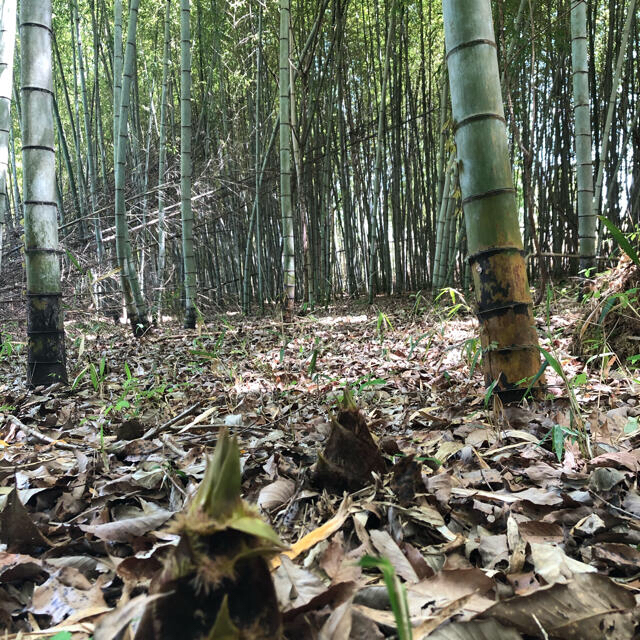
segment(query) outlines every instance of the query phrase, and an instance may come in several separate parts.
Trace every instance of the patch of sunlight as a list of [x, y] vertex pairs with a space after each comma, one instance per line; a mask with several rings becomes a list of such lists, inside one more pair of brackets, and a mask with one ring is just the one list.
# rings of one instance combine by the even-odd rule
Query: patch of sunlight
[[331, 316], [317, 319], [318, 324], [326, 326], [330, 326], [341, 323], [355, 324], [364, 323], [368, 322], [368, 317], [365, 313], [364, 315], [354, 316]]

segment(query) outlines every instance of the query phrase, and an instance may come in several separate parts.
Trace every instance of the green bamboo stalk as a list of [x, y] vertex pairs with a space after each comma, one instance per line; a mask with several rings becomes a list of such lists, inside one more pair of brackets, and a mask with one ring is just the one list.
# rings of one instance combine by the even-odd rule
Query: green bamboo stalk
[[128, 119], [130, 104], [131, 83], [134, 71], [135, 48], [139, 0], [130, 0], [126, 50], [121, 81], [119, 114], [117, 124], [119, 128], [114, 162], [115, 172], [115, 212], [116, 234], [116, 251], [123, 296], [130, 322], [135, 335], [142, 335], [148, 327], [147, 309], [140, 290], [139, 282], [134, 265], [126, 218], [125, 186], [126, 153], [128, 141]]
[[384, 139], [384, 125], [386, 110], [386, 96], [391, 54], [391, 47], [395, 30], [397, 1], [394, 0], [391, 11], [385, 51], [385, 57], [378, 117], [378, 126], [376, 142], [375, 175], [373, 194], [373, 200], [369, 224], [370, 228], [369, 263], [369, 281], [368, 285], [369, 291], [368, 296], [369, 304], [373, 304], [375, 294], [374, 285], [375, 268], [377, 249], [377, 222], [380, 194], [380, 186], [382, 175], [382, 162]]
[[80, 79], [85, 138], [85, 144], [87, 148], [88, 178], [91, 207], [91, 215], [94, 219], [94, 229], [98, 261], [102, 262], [104, 255], [100, 217], [97, 208], [96, 194], [97, 182], [96, 162], [91, 127], [89, 104], [87, 94], [84, 59], [80, 26], [80, 18], [77, 0], [73, 1], [72, 11], [75, 28], [75, 36], [78, 59], [78, 68]]
[[[85, 222], [88, 216], [86, 210], [84, 195], [84, 177], [79, 159], [79, 153], [80, 147], [78, 130], [76, 124], [76, 120], [70, 96], [64, 67], [56, 38], [54, 32], [53, 37], [53, 49], [57, 64], [60, 82], [71, 129], [74, 145], [76, 152], [76, 168], [74, 171], [70, 152], [68, 146], [66, 152], [69, 156], [70, 162], [67, 168], [71, 167], [70, 179], [70, 183], [75, 185], [74, 201], [76, 205], [76, 212], [79, 222], [80, 230], [80, 234], [83, 239], [86, 235]], [[57, 99], [54, 99], [54, 108], [57, 114], [56, 118], [60, 117], [59, 115]], [[66, 139], [63, 132], [59, 139]], [[71, 178], [71, 173], [75, 176], [73, 180]]]
[[[459, 223], [456, 237], [453, 244], [453, 248], [450, 252], [447, 269], [445, 280], [445, 286], [454, 286], [453, 277], [455, 266], [456, 258], [463, 248], [465, 232], [464, 225]], [[461, 285], [464, 286], [463, 278], [461, 278]]]
[[[10, 151], [9, 156], [11, 168], [10, 175], [10, 181], [12, 186], [13, 198], [13, 207], [16, 217], [16, 224], [19, 217], [18, 212], [21, 206], [21, 201], [18, 180], [15, 145], [15, 134], [13, 126], [10, 126], [10, 138], [9, 143]], [[21, 115], [19, 118], [20, 122], [22, 121]], [[16, 95], [14, 90], [14, 97]]]
[[166, 0], [164, 19], [163, 73], [162, 78], [159, 135], [158, 184], [158, 246], [157, 269], [157, 283], [153, 311], [153, 317], [157, 320], [160, 316], [164, 286], [164, 278], [166, 259], [165, 191], [164, 187], [167, 167], [167, 134], [168, 86], [170, 43], [171, 39], [170, 20], [171, 0]]
[[[635, 16], [636, 0], [629, 0], [629, 5], [624, 25], [620, 39], [620, 47], [613, 76], [610, 95], [608, 102], [607, 112], [603, 134], [596, 181], [593, 211], [594, 221], [594, 236], [596, 224], [595, 215], [600, 211], [603, 187], [604, 175], [604, 171], [608, 154], [610, 133], [612, 127], [615, 108], [621, 77], [621, 73], [624, 60], [626, 56], [629, 39], [631, 32], [631, 25]], [[584, 4], [584, 0], [580, 0], [577, 4]]]
[[102, 121], [102, 105], [100, 93], [100, 67], [101, 31], [102, 23], [98, 21], [98, 17], [96, 14], [95, 0], [91, 0], [90, 4], [92, 21], [93, 37], [93, 92], [95, 96], [95, 114], [97, 141], [96, 158], [98, 158], [101, 172], [101, 184], [98, 189], [104, 191], [108, 182], [107, 179], [107, 164]]
[[[265, 155], [262, 172], [260, 168], [260, 159], [261, 155], [260, 144], [260, 123], [261, 71], [262, 63], [261, 59], [262, 37], [262, 5], [259, 1], [256, 55], [256, 83], [255, 120], [255, 194], [245, 251], [243, 287], [243, 314], [248, 315], [250, 311], [250, 259], [254, 226], [255, 230], [256, 258], [258, 281], [258, 297], [261, 313], [264, 313], [263, 278], [261, 263], [261, 242], [260, 195], [263, 173], [269, 153], [269, 150]], [[270, 147], [274, 143], [279, 127], [274, 127]]]
[[260, 195], [262, 176], [258, 177], [258, 169], [260, 154], [260, 135], [261, 83], [262, 63], [263, 29], [263, 9], [262, 2], [259, 0], [258, 21], [258, 39], [256, 51], [256, 94], [255, 117], [255, 155], [256, 177], [255, 210], [256, 208], [256, 256], [258, 283], [258, 302], [261, 314], [264, 314], [264, 290], [262, 266], [262, 227], [260, 203]]
[[191, 143], [192, 126], [191, 103], [191, 40], [190, 17], [190, 0], [181, 0], [181, 95], [180, 99], [181, 109], [181, 204], [182, 238], [184, 269], [185, 309], [184, 328], [195, 328], [196, 322], [195, 296], [196, 292], [196, 269], [194, 252], [193, 231], [194, 220], [191, 203], [192, 173]]
[[73, 200], [76, 213], [78, 217], [82, 215], [82, 209], [79, 197], [72, 161], [60, 116], [57, 101], [54, 96], [53, 106], [59, 145], [62, 151], [63, 159], [67, 172], [69, 183], [69, 188]]
[[438, 290], [448, 285], [446, 274], [452, 251], [454, 250], [453, 246], [455, 230], [456, 190], [458, 186], [458, 165], [454, 162], [452, 168], [452, 172], [449, 191], [446, 196], [445, 222], [443, 230], [442, 245], [440, 256], [439, 275]]
[[331, 188], [330, 177], [333, 157], [332, 150], [334, 123], [334, 107], [337, 84], [335, 82], [331, 88], [329, 102], [329, 112], [326, 116], [325, 123], [327, 132], [326, 133], [324, 166], [321, 176], [320, 204], [325, 226], [324, 239], [325, 245], [322, 251], [323, 260], [322, 279], [322, 293], [325, 306], [329, 303], [332, 293], [332, 280], [331, 276], [332, 264], [333, 211], [331, 205]]
[[[257, 232], [259, 221], [259, 217], [258, 200], [254, 200], [250, 221], [249, 230], [247, 235], [248, 241], [245, 248], [244, 269], [243, 296], [244, 306], [243, 313], [249, 314], [249, 292], [250, 270], [251, 239], [253, 234], [254, 224]], [[264, 154], [262, 164], [257, 173], [257, 181], [256, 188], [258, 191], [262, 189], [262, 185], [269, 157], [275, 144], [279, 129], [279, 119], [274, 126], [271, 137]], [[258, 235], [256, 232], [256, 244], [258, 244]], [[261, 306], [262, 313], [264, 309], [264, 302]]]
[[289, 29], [290, 17], [290, 0], [280, 0], [280, 40], [279, 67], [280, 143], [280, 175], [281, 191], [280, 195], [282, 226], [283, 246], [282, 250], [283, 262], [284, 311], [287, 317], [292, 314], [295, 300], [295, 255], [291, 174], [291, 142], [289, 53], [290, 49]]
[[438, 165], [438, 190], [437, 195], [436, 210], [440, 211], [442, 200], [445, 196], [445, 183], [447, 170], [445, 145], [447, 136], [447, 133], [445, 128], [447, 117], [449, 113], [449, 104], [448, 79], [443, 69], [442, 86], [440, 99], [439, 130]]
[[442, 190], [443, 196], [439, 198], [440, 203], [436, 225], [436, 240], [434, 264], [434, 271], [432, 279], [434, 295], [438, 295], [439, 290], [442, 286], [442, 259], [445, 230], [450, 193], [451, 175], [455, 161], [455, 152], [451, 152], [449, 159], [446, 166], [446, 170], [443, 174], [444, 182]]
[[22, 0], [20, 10], [21, 59], [22, 132], [25, 248], [25, 262], [27, 281], [27, 320], [28, 352], [27, 381], [30, 386], [48, 385], [54, 382], [67, 382], [64, 328], [60, 275], [55, 169], [52, 57], [52, 0]]
[[[340, 65], [339, 70], [338, 88], [339, 122], [340, 146], [340, 159], [339, 170], [340, 190], [342, 198], [343, 220], [344, 256], [347, 286], [347, 291], [350, 296], [357, 296], [357, 282], [354, 265], [356, 261], [356, 244], [353, 234], [354, 223], [353, 214], [353, 205], [350, 176], [348, 168], [348, 150], [347, 127], [345, 113], [345, 88], [344, 71]], [[344, 30], [344, 12], [340, 22], [340, 28]]]
[[572, 0], [571, 15], [571, 26], [575, 128], [576, 169], [577, 175], [577, 198], [579, 238], [580, 270], [594, 267], [596, 252], [597, 219], [594, 209], [592, 146], [588, 67], [587, 14], [586, 0]]
[[122, 23], [123, 15], [122, 0], [114, 0], [113, 59], [113, 136], [114, 158], [117, 152], [120, 129], [119, 124], [122, 83], [123, 57], [123, 30]]
[[[291, 108], [290, 112], [292, 135], [292, 148], [296, 177], [296, 191], [302, 240], [303, 264], [303, 270], [306, 287], [306, 296], [309, 309], [314, 309], [316, 295], [315, 280], [313, 276], [312, 259], [308, 238], [308, 222], [310, 213], [307, 206], [307, 200], [303, 178], [303, 166], [302, 159], [303, 151], [300, 147], [300, 134], [297, 113], [294, 72], [293, 65], [290, 65], [289, 71], [290, 75], [290, 100]], [[293, 42], [293, 34], [290, 27], [289, 39]]]
[[0, 9], [0, 272], [2, 268], [3, 245], [6, 222], [6, 213], [8, 209], [7, 183], [9, 156], [9, 142], [11, 127], [11, 100], [13, 84], [13, 62], [16, 33], [16, 0], [4, 0]]
[[[73, 15], [72, 3], [69, 3], [70, 32], [71, 36], [71, 58], [72, 62], [71, 73], [73, 93], [69, 108], [69, 115], [70, 121], [75, 123], [73, 127], [74, 135], [76, 173], [84, 214], [79, 221], [80, 234], [83, 241], [88, 241], [89, 237], [86, 222], [90, 214], [85, 210], [88, 202], [87, 193], [87, 176], [85, 176], [83, 158], [83, 146], [82, 132], [80, 128], [80, 101], [78, 87], [78, 63], [75, 34], [75, 22]], [[66, 87], [66, 80], [60, 60], [59, 49], [56, 38], [55, 47], [59, 62], [61, 79], [68, 97], [68, 91]]]
[[445, 37], [462, 201], [467, 231], [469, 259], [474, 281], [482, 347], [484, 351], [483, 365], [486, 385], [491, 386], [506, 400], [520, 398], [540, 368], [540, 356], [526, 271], [510, 162], [490, 0], [443, 0]]
[[147, 133], [146, 146], [144, 156], [144, 172], [142, 193], [144, 194], [142, 200], [142, 223], [143, 228], [142, 239], [142, 247], [140, 252], [139, 269], [139, 279], [142, 284], [145, 299], [148, 299], [152, 293], [148, 291], [149, 281], [145, 278], [146, 268], [146, 253], [145, 249], [149, 244], [149, 233], [147, 223], [150, 167], [151, 161], [151, 149], [153, 125], [155, 114], [154, 94], [155, 82], [153, 79], [149, 91], [149, 115], [147, 125]]

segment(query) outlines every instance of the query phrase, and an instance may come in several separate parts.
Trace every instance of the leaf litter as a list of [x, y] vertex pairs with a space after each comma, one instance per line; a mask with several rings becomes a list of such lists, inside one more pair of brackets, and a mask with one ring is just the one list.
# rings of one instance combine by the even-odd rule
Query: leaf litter
[[[179, 537], [169, 525], [187, 509], [205, 473], [206, 460], [224, 429], [239, 439], [243, 498], [257, 507], [288, 548], [269, 562], [286, 638], [346, 639], [398, 637], [389, 591], [379, 570], [358, 566], [364, 556], [387, 558], [404, 593], [414, 638], [454, 639], [638, 638], [640, 601], [639, 382], [613, 369], [591, 370], [568, 350], [579, 309], [566, 304], [554, 310], [543, 347], [555, 354], [568, 380], [578, 381], [569, 392], [552, 367], [547, 368], [548, 399], [509, 407], [485, 396], [476, 356], [475, 320], [463, 314], [446, 318], [436, 309], [416, 315], [410, 301], [382, 300], [376, 310], [349, 302], [284, 325], [275, 318], [249, 319], [227, 313], [190, 333], [166, 323], [138, 341], [124, 327], [82, 317], [67, 321], [71, 388], [56, 386], [28, 391], [24, 386], [24, 353], [16, 343], [0, 364], [0, 627], [8, 638], [130, 638], [147, 605], [161, 610], [164, 596], [151, 590], [166, 561], [178, 549]], [[574, 394], [589, 430], [592, 458], [586, 457], [576, 441], [570, 394]]]

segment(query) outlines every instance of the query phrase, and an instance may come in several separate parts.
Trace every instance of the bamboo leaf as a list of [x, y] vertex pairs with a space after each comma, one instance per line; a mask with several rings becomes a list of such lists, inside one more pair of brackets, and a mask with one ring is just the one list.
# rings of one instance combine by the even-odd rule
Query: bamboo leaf
[[563, 457], [564, 449], [564, 444], [565, 434], [562, 428], [558, 425], [554, 425], [552, 429], [552, 443], [553, 449], [556, 455], [559, 462], [561, 462]]
[[620, 295], [616, 293], [616, 295], [609, 297], [605, 303], [599, 318], [599, 324], [601, 324], [604, 320], [607, 315], [611, 310], [619, 299]]
[[484, 402], [485, 408], [488, 407], [489, 401], [495, 389], [499, 382], [499, 378], [496, 378], [489, 386], [486, 390], [485, 393], [484, 398]]
[[66, 252], [67, 256], [72, 263], [80, 272], [84, 274], [84, 269], [83, 269], [78, 261], [72, 253], [67, 249]]
[[557, 374], [564, 378], [564, 372], [560, 363], [554, 356], [542, 347], [538, 346], [539, 351], [542, 353], [545, 359], [548, 363], [554, 370]]
[[611, 234], [621, 248], [636, 265], [640, 266], [640, 258], [628, 239], [616, 225], [605, 216], [599, 216], [599, 218], [604, 225], [608, 228]]

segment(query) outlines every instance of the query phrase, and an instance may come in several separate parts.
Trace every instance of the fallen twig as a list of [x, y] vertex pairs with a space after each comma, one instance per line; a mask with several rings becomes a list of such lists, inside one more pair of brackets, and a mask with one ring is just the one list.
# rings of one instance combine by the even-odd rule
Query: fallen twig
[[186, 409], [182, 412], [168, 421], [158, 426], [152, 428], [145, 433], [142, 437], [143, 440], [149, 439], [153, 437], [158, 433], [170, 427], [185, 417], [189, 415], [199, 408], [201, 403], [198, 401], [193, 405]]
[[54, 446], [61, 449], [76, 451], [81, 447], [52, 438], [41, 433], [36, 429], [23, 424], [17, 417], [11, 415], [7, 416], [8, 420], [14, 424], [26, 433], [40, 441]]

